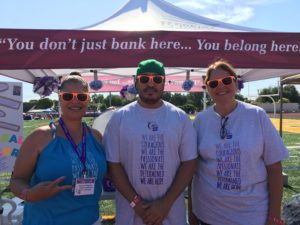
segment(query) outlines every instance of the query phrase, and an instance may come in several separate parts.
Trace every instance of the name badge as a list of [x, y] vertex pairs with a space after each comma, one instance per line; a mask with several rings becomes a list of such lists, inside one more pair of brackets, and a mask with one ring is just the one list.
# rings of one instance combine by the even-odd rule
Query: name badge
[[74, 195], [77, 196], [90, 195], [94, 194], [95, 183], [96, 179], [94, 178], [77, 178], [75, 184]]

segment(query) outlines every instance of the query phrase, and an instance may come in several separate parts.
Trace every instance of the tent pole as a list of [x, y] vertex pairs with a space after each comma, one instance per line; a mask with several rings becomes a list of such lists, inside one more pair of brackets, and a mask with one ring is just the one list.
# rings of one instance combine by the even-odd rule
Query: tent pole
[[109, 92], [109, 105], [111, 108], [111, 101], [112, 97], [111, 92]]
[[282, 102], [283, 94], [283, 87], [282, 78], [280, 78], [280, 94], [279, 92], [280, 96], [280, 112], [279, 131], [281, 138], [282, 136], [282, 130], [283, 114], [283, 100]]
[[206, 110], [206, 103], [207, 99], [206, 94], [206, 90], [204, 90], [203, 93], [203, 110]]

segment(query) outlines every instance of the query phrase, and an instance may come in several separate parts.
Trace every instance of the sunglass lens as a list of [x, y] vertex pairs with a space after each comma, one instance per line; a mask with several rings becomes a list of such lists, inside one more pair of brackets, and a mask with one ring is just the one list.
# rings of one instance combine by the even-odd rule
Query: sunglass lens
[[232, 83], [232, 78], [230, 77], [226, 77], [222, 79], [222, 81], [224, 85], [228, 85]]
[[145, 84], [146, 83], [149, 81], [149, 77], [147, 76], [140, 76], [140, 82]]
[[154, 82], [158, 84], [160, 84], [163, 80], [164, 79], [160, 76], [154, 76], [153, 79]]
[[73, 94], [71, 93], [63, 93], [62, 97], [63, 99], [63, 100], [67, 101], [71, 101], [73, 98]]
[[208, 84], [210, 88], [216, 88], [218, 85], [218, 81], [217, 80], [213, 80], [208, 83]]
[[86, 94], [78, 94], [77, 97], [78, 100], [81, 101], [86, 101], [88, 97], [88, 95]]

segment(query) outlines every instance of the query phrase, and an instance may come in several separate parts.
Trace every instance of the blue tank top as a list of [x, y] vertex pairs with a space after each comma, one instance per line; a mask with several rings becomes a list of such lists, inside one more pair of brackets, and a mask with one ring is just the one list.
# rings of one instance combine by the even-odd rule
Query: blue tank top
[[[102, 190], [102, 180], [107, 171], [107, 166], [104, 151], [102, 147], [97, 141], [89, 129], [88, 130], [86, 140], [87, 145], [86, 152], [86, 159], [87, 173], [88, 177], [95, 177], [96, 179], [94, 194], [93, 195], [75, 196], [72, 190], [66, 190], [59, 193], [54, 197], [36, 202], [25, 202], [23, 225], [90, 225], [97, 221], [99, 217], [99, 202]], [[55, 137], [44, 149], [39, 156], [34, 173], [31, 179], [30, 185], [33, 186], [44, 181], [52, 181], [62, 176], [67, 177], [61, 183], [60, 185], [72, 185], [74, 178], [82, 177], [83, 166], [68, 140], [55, 134]], [[81, 142], [78, 146], [81, 151]]]

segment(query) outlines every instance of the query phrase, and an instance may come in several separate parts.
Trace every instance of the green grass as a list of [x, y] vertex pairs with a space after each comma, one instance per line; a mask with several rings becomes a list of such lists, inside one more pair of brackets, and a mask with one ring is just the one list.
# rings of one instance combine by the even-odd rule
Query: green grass
[[[286, 202], [291, 199], [292, 196], [296, 194], [300, 193], [300, 135], [298, 134], [293, 133], [289, 133], [285, 132], [287, 133], [283, 133], [283, 140], [286, 146], [289, 148], [290, 156], [287, 160], [283, 161], [282, 166], [283, 164], [283, 170], [288, 176], [288, 184], [289, 186], [284, 188], [283, 197], [283, 202]], [[299, 147], [294, 147], [297, 146]]]
[[300, 134], [298, 133], [294, 133], [284, 132], [282, 138], [286, 146], [299, 146], [300, 148]]
[[[48, 125], [50, 122], [50, 120], [28, 120], [24, 121], [23, 127], [24, 139], [35, 129], [39, 127], [44, 125]], [[94, 119], [95, 118], [89, 117], [84, 117], [83, 121], [84, 121], [90, 126], [92, 126]], [[53, 121], [57, 121], [57, 119], [56, 119]]]
[[103, 221], [103, 225], [107, 225], [114, 224], [115, 207], [115, 201], [109, 200], [104, 200], [100, 202], [100, 211], [102, 216], [110, 216], [113, 218], [109, 219], [108, 218], [105, 220], [105, 224]]

